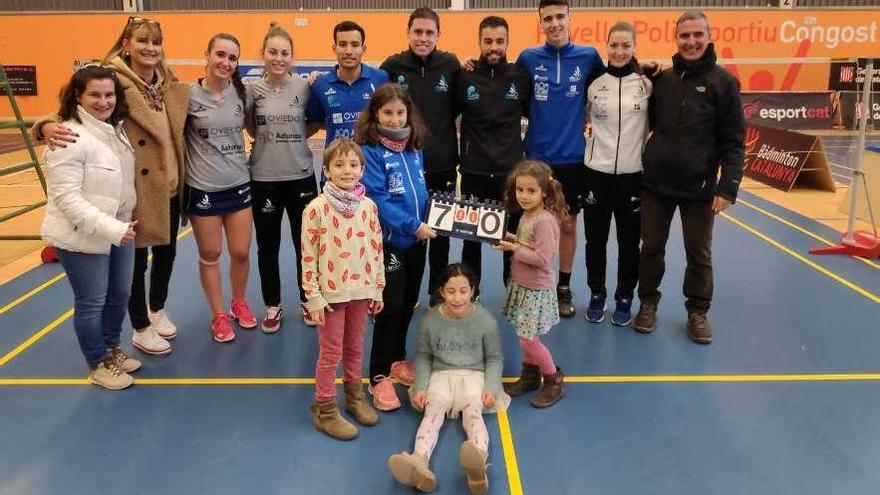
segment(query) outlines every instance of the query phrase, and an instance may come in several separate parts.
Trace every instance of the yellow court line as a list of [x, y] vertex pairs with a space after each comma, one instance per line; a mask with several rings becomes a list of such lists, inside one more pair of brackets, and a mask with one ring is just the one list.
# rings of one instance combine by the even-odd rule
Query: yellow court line
[[1, 358], [0, 359], [0, 366], [3, 366], [13, 359], [45, 335], [50, 332], [65, 321], [72, 316], [74, 312], [73, 308], [71, 308], [52, 322], [26, 340]]
[[[569, 384], [603, 383], [734, 383], [775, 382], [814, 382], [837, 381], [880, 381], [880, 373], [819, 373], [815, 374], [729, 374], [691, 375], [603, 375], [565, 376], [565, 382]], [[199, 378], [135, 378], [136, 385], [170, 386], [274, 385], [315, 385], [314, 377], [250, 377]], [[88, 380], [84, 378], [0, 378], [0, 386], [30, 386], [43, 385], [52, 386], [75, 385], [89, 385]], [[510, 434], [506, 413], [502, 413], [498, 416], [502, 437]], [[504, 377], [505, 382], [513, 381], [515, 377]], [[511, 438], [510, 449], [511, 454], [515, 454]], [[508, 432], [503, 431], [503, 424], [507, 424]], [[336, 378], [336, 384], [342, 383], [341, 378]], [[362, 382], [367, 382], [365, 377]]]
[[507, 413], [506, 411], [499, 411], [497, 414], [498, 425], [508, 480], [509, 489], [511, 495], [521, 495], [523, 494], [512, 434]]
[[721, 216], [746, 230], [761, 239], [812, 268], [835, 280], [854, 291], [876, 303], [880, 303], [880, 297], [843, 277], [820, 265], [810, 260], [766, 235], [756, 229], [725, 213], [720, 213]]
[[[62, 272], [33, 289], [12, 301], [4, 306], [0, 307], [0, 315], [2, 315], [25, 301], [39, 293], [60, 280], [66, 277], [66, 273]], [[177, 240], [179, 240], [191, 232], [191, 227], [188, 227], [178, 234]], [[152, 255], [149, 256], [148, 261], [152, 259]]]
[[[818, 241], [829, 246], [837, 245], [836, 243], [832, 242], [817, 234], [764, 209], [748, 202], [748, 201], [739, 198], [736, 203], [740, 203], [765, 215]], [[880, 264], [875, 263], [865, 258], [857, 256], [851, 256], [851, 257], [876, 269], [880, 270]]]

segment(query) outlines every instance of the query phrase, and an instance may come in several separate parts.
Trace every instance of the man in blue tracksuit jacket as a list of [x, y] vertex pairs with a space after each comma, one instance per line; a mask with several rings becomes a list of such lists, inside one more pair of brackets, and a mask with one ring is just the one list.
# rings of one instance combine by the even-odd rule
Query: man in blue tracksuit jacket
[[524, 143], [525, 153], [528, 158], [544, 161], [550, 165], [557, 180], [561, 181], [563, 191], [571, 216], [561, 224], [559, 274], [557, 290], [560, 317], [572, 317], [575, 313], [569, 286], [576, 243], [576, 218], [582, 207], [585, 138], [584, 131], [586, 96], [586, 81], [592, 72], [603, 67], [603, 61], [595, 48], [576, 45], [570, 42], [569, 31], [570, 14], [568, 0], [541, 0], [538, 7], [539, 20], [547, 40], [545, 45], [524, 50], [515, 63], [529, 72], [533, 88], [529, 114], [529, 124]]
[[370, 67], [361, 62], [365, 48], [365, 33], [362, 27], [351, 21], [343, 21], [334, 27], [334, 43], [333, 47], [338, 63], [334, 70], [319, 76], [315, 81], [311, 90], [307, 110], [307, 119], [314, 133], [317, 127], [324, 127], [326, 131], [325, 146], [338, 137], [354, 138], [354, 127], [361, 112], [368, 103], [376, 89], [389, 81], [388, 74], [383, 70]]

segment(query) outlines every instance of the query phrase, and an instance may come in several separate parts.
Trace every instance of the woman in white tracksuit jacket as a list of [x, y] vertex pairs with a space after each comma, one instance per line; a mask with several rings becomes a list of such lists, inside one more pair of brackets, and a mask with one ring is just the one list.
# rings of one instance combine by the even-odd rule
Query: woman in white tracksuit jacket
[[593, 132], [587, 143], [585, 154], [586, 176], [584, 195], [587, 275], [591, 296], [586, 318], [596, 324], [604, 320], [607, 294], [605, 285], [606, 263], [606, 249], [612, 216], [615, 220], [618, 248], [617, 287], [614, 296], [616, 303], [611, 322], [616, 325], [627, 325], [632, 317], [631, 308], [634, 292], [638, 279], [639, 259], [642, 153], [648, 132], [648, 101], [652, 90], [651, 82], [642, 73], [634, 57], [635, 35], [632, 25], [626, 22], [617, 22], [610, 30], [607, 48], [608, 66], [605, 71], [595, 73], [588, 82], [587, 97], [587, 109]]

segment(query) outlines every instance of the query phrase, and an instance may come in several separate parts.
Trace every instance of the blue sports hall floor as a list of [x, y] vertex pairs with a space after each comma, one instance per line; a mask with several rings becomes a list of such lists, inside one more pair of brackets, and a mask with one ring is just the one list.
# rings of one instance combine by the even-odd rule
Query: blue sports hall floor
[[[711, 317], [716, 341], [708, 347], [687, 340], [681, 290], [684, 259], [677, 220], [673, 223], [657, 331], [650, 335], [582, 319], [586, 297], [582, 250], [577, 254], [574, 281], [579, 315], [558, 325], [545, 340], [568, 376], [566, 398], [548, 410], [536, 410], [519, 398], [505, 414], [485, 417], [491, 436], [490, 492], [497, 494], [730, 494], [783, 495], [874, 494], [880, 491], [880, 274], [877, 260], [807, 255], [808, 248], [837, 240], [837, 232], [743, 191], [737, 205], [717, 219], [714, 239], [715, 297]], [[404, 494], [412, 491], [395, 483], [385, 467], [388, 455], [411, 447], [420, 416], [408, 406], [386, 415], [352, 442], [338, 442], [313, 430], [308, 412], [317, 347], [315, 331], [290, 314], [278, 334], [239, 330], [235, 343], [220, 345], [210, 339], [207, 307], [198, 282], [196, 251], [191, 233], [182, 232], [167, 309], [179, 328], [172, 355], [146, 358], [133, 388], [113, 393], [87, 384], [72, 325], [72, 293], [59, 265], [37, 267], [0, 288], [0, 401], [4, 426], [0, 452], [0, 494]], [[468, 492], [458, 465], [457, 448], [464, 437], [458, 422], [448, 421], [432, 461], [442, 495]], [[497, 314], [501, 300], [500, 255], [484, 255], [483, 304]], [[282, 257], [286, 307], [295, 308], [294, 261], [289, 238]], [[510, 327], [502, 322], [506, 377], [518, 374], [520, 354]], [[262, 312], [255, 253], [248, 294], [254, 308]], [[410, 350], [427, 300], [425, 294], [410, 332]], [[129, 349], [130, 327], [125, 327], [124, 348]], [[609, 266], [608, 280], [615, 281], [615, 266]]]

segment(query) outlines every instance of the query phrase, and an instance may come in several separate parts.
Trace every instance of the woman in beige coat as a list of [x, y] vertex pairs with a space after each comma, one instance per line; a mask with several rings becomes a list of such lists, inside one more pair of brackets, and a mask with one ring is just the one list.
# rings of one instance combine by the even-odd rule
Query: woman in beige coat
[[[161, 27], [157, 21], [131, 16], [118, 39], [103, 61], [103, 65], [115, 69], [130, 109], [123, 126], [134, 149], [135, 159], [135, 183], [138, 199], [133, 218], [138, 219], [134, 271], [129, 308], [129, 316], [135, 331], [132, 338], [133, 346], [148, 354], [163, 355], [171, 352], [170, 340], [176, 336], [176, 328], [164, 310], [176, 249], [176, 242], [180, 217], [180, 201], [184, 180], [184, 149], [183, 132], [188, 102], [188, 85], [178, 81], [165, 63]], [[50, 122], [42, 121], [35, 125], [51, 148], [63, 147], [65, 142], [75, 142], [77, 136], [53, 116]], [[146, 300], [145, 279], [149, 247], [153, 255], [150, 277], [149, 307]]]

